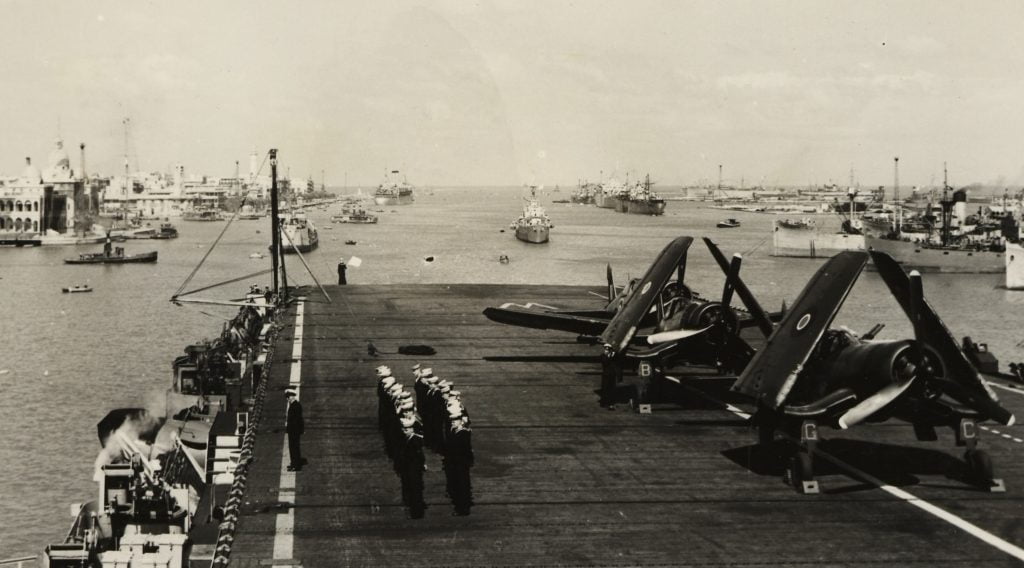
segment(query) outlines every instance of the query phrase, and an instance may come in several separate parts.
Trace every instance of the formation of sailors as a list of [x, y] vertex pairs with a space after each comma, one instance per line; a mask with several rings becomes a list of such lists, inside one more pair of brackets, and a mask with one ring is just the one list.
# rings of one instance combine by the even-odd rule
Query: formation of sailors
[[472, 504], [471, 481], [469, 471], [473, 464], [473, 455], [469, 417], [458, 391], [453, 389], [451, 383], [434, 376], [432, 370], [415, 365], [413, 369], [415, 397], [396, 380], [387, 366], [377, 367], [378, 387], [378, 421], [385, 443], [385, 448], [402, 483], [403, 502], [412, 518], [421, 518], [426, 507], [423, 497], [424, 445], [442, 455], [446, 481], [446, 491], [453, 504], [455, 515], [468, 515]]
[[390, 368], [383, 365], [377, 368], [378, 384], [378, 410], [379, 426], [384, 438], [386, 452], [392, 461], [395, 472], [400, 477], [402, 490], [402, 500], [408, 511], [411, 518], [422, 518], [426, 507], [423, 497], [423, 472], [425, 468], [425, 461], [423, 451], [423, 423], [416, 411], [412, 394], [404, 389], [391, 374]]
[[472, 504], [472, 495], [470, 471], [474, 461], [472, 447], [469, 415], [461, 399], [461, 393], [453, 389], [451, 383], [433, 375], [432, 369], [414, 365], [413, 370], [417, 400], [424, 423], [424, 442], [429, 448], [442, 455], [446, 481], [446, 493], [452, 501], [456, 515], [468, 515]]

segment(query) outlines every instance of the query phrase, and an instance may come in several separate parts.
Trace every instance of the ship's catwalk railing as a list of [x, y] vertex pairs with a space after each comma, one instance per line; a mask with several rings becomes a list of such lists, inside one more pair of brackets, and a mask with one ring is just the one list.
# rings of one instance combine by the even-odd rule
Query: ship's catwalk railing
[[274, 348], [278, 327], [274, 325], [267, 337], [266, 360], [255, 392], [252, 416], [244, 434], [240, 449], [239, 459], [234, 471], [234, 479], [224, 506], [224, 516], [220, 526], [212, 564], [212, 568], [224, 568], [229, 565], [239, 514], [239, 508], [244, 495], [249, 467], [254, 456], [255, 435], [261, 420], [265, 397], [274, 355]]

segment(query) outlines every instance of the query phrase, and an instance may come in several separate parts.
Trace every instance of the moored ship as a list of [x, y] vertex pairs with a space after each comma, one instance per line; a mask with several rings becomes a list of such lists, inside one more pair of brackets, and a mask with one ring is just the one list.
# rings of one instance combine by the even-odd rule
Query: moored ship
[[297, 211], [290, 214], [281, 214], [281, 245], [283, 252], [288, 253], [300, 252], [305, 253], [316, 249], [319, 242], [317, 230], [315, 226], [302, 211]]
[[650, 190], [652, 186], [649, 175], [647, 175], [643, 183], [631, 188], [623, 202], [625, 207], [625, 212], [632, 214], [649, 215], [655, 216], [664, 214], [666, 204], [665, 200]]
[[112, 248], [109, 237], [104, 245], [104, 251], [97, 253], [86, 253], [80, 254], [78, 258], [65, 259], [64, 264], [119, 264], [150, 263], [157, 262], [158, 254], [157, 250], [138, 254], [126, 254], [123, 247]]
[[411, 204], [414, 200], [413, 192], [415, 188], [406, 181], [404, 177], [399, 181], [392, 179], [394, 175], [396, 179], [399, 174], [399, 170], [392, 170], [382, 183], [378, 187], [374, 195], [374, 200], [376, 204], [382, 206]]
[[847, 250], [865, 250], [865, 237], [861, 235], [826, 229], [820, 226], [813, 220], [809, 218], [797, 219], [775, 219], [773, 223], [773, 247], [772, 256], [785, 257], [814, 258], [826, 258]]
[[1024, 290], [1024, 247], [1017, 243], [1007, 243], [1005, 254], [1005, 284], [1007, 289], [1016, 290]]
[[524, 207], [522, 215], [511, 224], [510, 228], [514, 230], [517, 239], [528, 243], [540, 244], [548, 242], [550, 230], [553, 226], [545, 210], [537, 201], [535, 192], [536, 188], [531, 186], [531, 196]]
[[628, 192], [627, 187], [621, 182], [615, 179], [611, 179], [598, 185], [593, 198], [594, 203], [598, 208], [618, 209], [621, 205], [623, 200]]
[[939, 202], [940, 208], [939, 226], [935, 228], [933, 216], [924, 215], [917, 225], [924, 226], [924, 232], [910, 232], [911, 224], [903, 220], [901, 211], [891, 232], [881, 235], [865, 234], [865, 245], [868, 249], [884, 252], [890, 255], [907, 270], [917, 270], [921, 272], [960, 273], [1001, 273], [1006, 270], [1005, 247], [1002, 235], [995, 234], [999, 227], [993, 225], [991, 231], [984, 228], [988, 224], [982, 223], [967, 213], [967, 189], [953, 190], [944, 179], [942, 196]]
[[361, 206], [357, 204], [346, 204], [343, 208], [341, 214], [331, 216], [331, 222], [343, 223], [364, 224], [374, 224], [378, 222], [378, 217], [369, 213]]
[[202, 222], [219, 221], [224, 220], [224, 216], [219, 210], [208, 208], [198, 208], [187, 211], [182, 214], [182, 219], [186, 221], [204, 221]]

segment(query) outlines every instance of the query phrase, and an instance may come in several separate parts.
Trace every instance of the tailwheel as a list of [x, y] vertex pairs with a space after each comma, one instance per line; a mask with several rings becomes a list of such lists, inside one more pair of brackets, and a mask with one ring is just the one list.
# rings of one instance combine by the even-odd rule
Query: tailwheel
[[967, 466], [969, 481], [990, 492], [1005, 492], [1005, 487], [1002, 480], [994, 477], [994, 469], [991, 456], [985, 450], [973, 449], [968, 449], [964, 455], [964, 459]]

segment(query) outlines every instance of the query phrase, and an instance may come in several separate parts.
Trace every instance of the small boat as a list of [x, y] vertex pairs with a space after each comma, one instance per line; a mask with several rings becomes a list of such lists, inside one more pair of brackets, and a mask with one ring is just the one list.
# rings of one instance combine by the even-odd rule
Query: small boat
[[505, 254], [503, 254], [499, 256], [499, 263], [504, 264], [509, 264], [510, 260], [509, 256]]
[[158, 232], [150, 236], [149, 238], [163, 240], [177, 238], [178, 236], [178, 230], [170, 223], [162, 223]]
[[734, 218], [730, 218], [719, 222], [715, 225], [719, 228], [733, 228], [741, 226], [741, 222]]
[[264, 255], [258, 252], [254, 252], [249, 255], [250, 260], [251, 259], [263, 259]]
[[74, 286], [61, 288], [63, 293], [80, 293], [91, 292], [94, 290], [88, 285], [80, 284]]
[[347, 245], [356, 245], [357, 243], [357, 241], [353, 240], [346, 240], [345, 243]]

